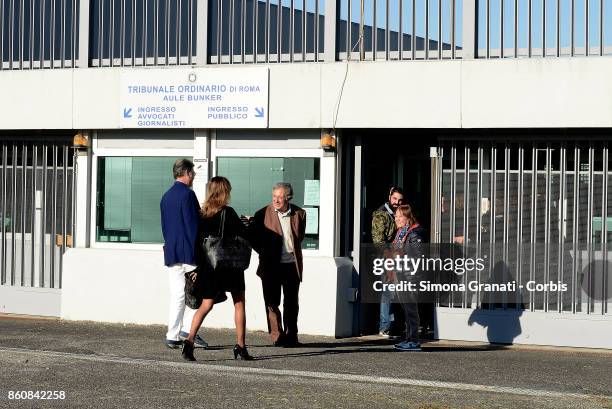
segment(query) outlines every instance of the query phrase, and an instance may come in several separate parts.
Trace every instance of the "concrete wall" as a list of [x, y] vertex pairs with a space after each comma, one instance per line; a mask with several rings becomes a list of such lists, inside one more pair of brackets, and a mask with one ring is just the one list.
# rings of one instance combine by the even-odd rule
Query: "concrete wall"
[[56, 317], [60, 316], [61, 290], [50, 288], [22, 287], [16, 287], [4, 285], [0, 285], [0, 313], [18, 314], [42, 316]]
[[[163, 254], [160, 250], [69, 249], [64, 258], [63, 288], [61, 295], [61, 318], [69, 320], [89, 320], [107, 322], [167, 325], [168, 307], [168, 280], [163, 264]], [[336, 303], [339, 280], [347, 281], [341, 274], [351, 274], [347, 269], [339, 270], [334, 259], [329, 257], [305, 257], [304, 280], [301, 287], [299, 327], [301, 333], [335, 336], [350, 336], [342, 323], [352, 323], [352, 316], [345, 316], [351, 312], [348, 301], [340, 301], [338, 309]], [[247, 329], [268, 331], [260, 280], [255, 273], [259, 258], [254, 254], [250, 267], [245, 273], [247, 322]], [[234, 328], [232, 297], [227, 301], [216, 306], [205, 321], [204, 327], [225, 328]]]
[[579, 347], [612, 349], [612, 317], [595, 314], [562, 314], [551, 312], [470, 310], [464, 309], [436, 308], [436, 338], [440, 339], [522, 344]]
[[[467, 61], [345, 62], [270, 65], [270, 128], [373, 128], [460, 128], [519, 127], [612, 127], [612, 58], [476, 60]], [[114, 129], [119, 127], [120, 102], [119, 89], [121, 68], [18, 71], [0, 72], [0, 88], [5, 96], [0, 102], [0, 129]], [[242, 70], [242, 66], [210, 66], [203, 70]], [[144, 70], [148, 68], [124, 68], [131, 70]], [[189, 70], [189, 68], [167, 68], [175, 70]]]

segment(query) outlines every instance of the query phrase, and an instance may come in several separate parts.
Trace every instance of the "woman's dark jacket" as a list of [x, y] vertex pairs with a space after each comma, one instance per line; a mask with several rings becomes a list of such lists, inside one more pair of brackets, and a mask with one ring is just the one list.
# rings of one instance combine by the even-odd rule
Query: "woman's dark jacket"
[[226, 237], [232, 237], [239, 236], [246, 239], [246, 234], [244, 225], [235, 211], [232, 207], [225, 206], [213, 216], [208, 218], [200, 217], [198, 229], [198, 238], [196, 242], [196, 261], [198, 266], [204, 266], [208, 265], [205, 255], [203, 247], [204, 238], [208, 236], [220, 236], [221, 234], [220, 230], [222, 214], [225, 210], [224, 235]]

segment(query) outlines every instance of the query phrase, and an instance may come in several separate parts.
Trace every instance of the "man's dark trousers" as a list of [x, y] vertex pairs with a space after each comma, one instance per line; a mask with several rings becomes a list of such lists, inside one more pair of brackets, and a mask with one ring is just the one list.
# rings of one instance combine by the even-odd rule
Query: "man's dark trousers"
[[[296, 266], [294, 262], [290, 263], [280, 263], [274, 268], [266, 269], [266, 273], [262, 279], [262, 284], [267, 313], [268, 327], [271, 334], [271, 338], [273, 342], [278, 341], [282, 334], [287, 341], [292, 342], [297, 342], [298, 332], [297, 324], [299, 308], [299, 302], [298, 297], [300, 281]], [[281, 314], [279, 309], [281, 296], [281, 288], [283, 295], [283, 317], [281, 321]]]

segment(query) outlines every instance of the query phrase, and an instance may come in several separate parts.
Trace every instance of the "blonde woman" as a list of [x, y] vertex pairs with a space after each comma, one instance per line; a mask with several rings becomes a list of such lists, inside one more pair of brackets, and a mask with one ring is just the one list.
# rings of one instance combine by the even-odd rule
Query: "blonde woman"
[[[397, 230], [393, 243], [393, 247], [397, 249], [403, 249], [405, 253], [419, 248], [419, 244], [426, 242], [426, 231], [418, 222], [410, 205], [406, 204], [402, 204], [395, 210], [395, 222]], [[409, 291], [407, 292], [398, 292], [397, 296], [404, 313], [406, 328], [405, 339], [401, 342], [395, 345], [395, 349], [402, 351], [421, 351], [418, 332], [420, 319], [418, 309], [418, 293]], [[411, 275], [412, 279], [417, 276]]]
[[234, 317], [236, 328], [236, 344], [233, 350], [234, 359], [253, 360], [252, 356], [248, 353], [245, 342], [246, 319], [245, 314], [245, 290], [244, 271], [210, 268], [206, 260], [202, 247], [203, 239], [210, 235], [217, 235], [220, 231], [223, 214], [225, 219], [223, 230], [224, 236], [245, 236], [245, 229], [243, 224], [233, 208], [228, 206], [230, 199], [231, 185], [228, 179], [217, 175], [208, 182], [206, 198], [201, 210], [196, 249], [196, 260], [198, 267], [198, 274], [202, 274], [201, 280], [203, 293], [203, 300], [201, 305], [194, 315], [189, 336], [184, 342], [183, 346], [182, 355], [185, 360], [195, 361], [193, 342], [198, 331], [208, 313], [212, 310], [215, 300], [220, 293], [230, 292], [232, 296], [235, 310]]

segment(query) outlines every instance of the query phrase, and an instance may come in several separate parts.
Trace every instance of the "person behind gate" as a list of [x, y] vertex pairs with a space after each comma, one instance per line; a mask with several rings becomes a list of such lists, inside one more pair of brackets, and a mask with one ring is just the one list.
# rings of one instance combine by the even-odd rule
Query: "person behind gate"
[[[293, 193], [291, 183], [279, 182], [272, 187], [272, 203], [257, 211], [252, 220], [249, 227], [249, 235], [252, 246], [259, 255], [259, 262], [257, 274], [261, 278], [269, 332], [274, 346], [294, 347], [299, 345], [298, 338], [298, 321], [299, 303], [298, 296], [300, 284], [302, 280], [303, 264], [301, 244], [305, 234], [306, 220], [306, 214], [304, 210], [290, 203]], [[279, 309], [281, 297], [281, 289], [283, 294], [283, 317]]]

